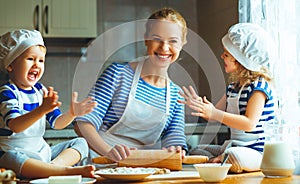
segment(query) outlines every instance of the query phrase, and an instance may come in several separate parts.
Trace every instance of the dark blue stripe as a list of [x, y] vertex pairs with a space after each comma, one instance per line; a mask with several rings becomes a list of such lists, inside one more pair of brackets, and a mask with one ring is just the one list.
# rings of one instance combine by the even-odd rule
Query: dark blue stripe
[[269, 117], [265, 119], [261, 119], [260, 121], [266, 121], [264, 122], [269, 121], [275, 119], [275, 116], [269, 116]]
[[40, 83], [36, 83], [34, 86], [38, 89], [36, 90], [41, 90], [43, 87]]
[[0, 93], [0, 102], [6, 101], [10, 99], [16, 99], [16, 96], [15, 95], [12, 91], [6, 90]]
[[24, 110], [28, 111], [32, 111], [33, 110], [39, 106], [39, 103], [35, 103], [29, 104], [24, 103], [23, 106]]
[[[274, 107], [274, 103], [270, 103], [268, 104], [269, 103], [265, 104], [265, 107]], [[270, 98], [270, 100], [271, 100], [271, 99]]]
[[274, 111], [263, 111], [262, 115], [269, 115], [274, 113]]
[[15, 109], [17, 108], [13, 109], [7, 112], [3, 117], [3, 119], [6, 119], [7, 116], [14, 113], [20, 113], [19, 109]]
[[55, 110], [51, 112], [46, 115], [46, 118], [51, 126], [52, 128], [53, 122], [57, 116], [61, 114], [61, 111], [59, 109], [55, 109]]
[[35, 94], [36, 93], [34, 89], [33, 88], [30, 90], [26, 90], [19, 88], [19, 92], [20, 91], [26, 94]]
[[245, 133], [252, 134], [260, 134], [265, 132], [263, 130], [259, 130], [257, 131], [247, 132]]

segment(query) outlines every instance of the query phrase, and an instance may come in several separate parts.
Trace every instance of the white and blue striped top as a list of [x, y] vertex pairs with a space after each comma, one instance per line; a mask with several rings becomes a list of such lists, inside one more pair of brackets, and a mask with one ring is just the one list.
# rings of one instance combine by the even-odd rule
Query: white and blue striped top
[[[259, 91], [263, 92], [266, 96], [267, 97], [262, 114], [258, 123], [252, 132], [244, 132], [247, 134], [255, 134], [259, 135], [258, 141], [256, 143], [245, 146], [256, 150], [262, 152], [264, 147], [265, 140], [265, 136], [263, 128], [263, 124], [269, 122], [273, 122], [275, 118], [275, 104], [272, 87], [270, 85], [265, 79], [261, 78], [260, 79], [248, 85], [247, 85], [242, 89], [241, 94], [239, 101], [239, 105], [240, 115], [245, 115], [247, 104], [249, 100], [254, 91]], [[227, 97], [232, 96], [238, 95], [239, 89], [234, 89], [235, 83], [231, 83], [227, 88]]]
[[[97, 102], [97, 107], [90, 113], [81, 117], [76, 118], [77, 121], [86, 121], [92, 123], [95, 127], [97, 131], [105, 131], [117, 123], [122, 115], [127, 104], [129, 94], [134, 74], [134, 71], [129, 63], [112, 63], [109, 67], [105, 69], [88, 95], [93, 97]], [[185, 149], [187, 149], [186, 138], [184, 132], [185, 125], [184, 122], [184, 106], [176, 101], [183, 98], [178, 93], [180, 89], [177, 85], [170, 81], [170, 92], [171, 96], [170, 105], [170, 115], [165, 125], [161, 138], [163, 147], [177, 146], [181, 146]], [[141, 78], [140, 77], [138, 84], [135, 98], [153, 106], [166, 112], [166, 88], [160, 88], [150, 85]]]
[[[47, 90], [41, 83], [37, 83], [33, 86], [31, 90], [25, 90], [18, 88], [10, 82], [9, 82], [4, 85], [0, 87], [0, 128], [4, 128], [9, 129], [8, 126], [10, 120], [17, 117], [25, 114], [33, 110], [39, 106], [42, 102], [43, 96], [43, 89]], [[55, 110], [49, 113], [44, 117], [39, 120], [30, 127], [24, 131], [19, 133], [14, 133], [12, 136], [23, 138], [26, 138], [23, 136], [30, 136], [28, 137], [37, 136], [43, 136], [46, 127], [45, 124], [45, 120], [47, 120], [53, 129], [55, 121], [60, 114], [61, 116], [61, 112], [57, 107]]]

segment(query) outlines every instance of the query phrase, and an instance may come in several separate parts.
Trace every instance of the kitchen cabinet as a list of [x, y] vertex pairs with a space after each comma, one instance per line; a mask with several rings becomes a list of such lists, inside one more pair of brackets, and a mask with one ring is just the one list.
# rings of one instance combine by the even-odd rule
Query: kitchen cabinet
[[0, 35], [10, 30], [23, 28], [26, 29], [35, 29], [40, 31], [45, 38], [92, 38], [97, 36], [97, 4], [96, 0], [22, 0], [0, 0]]

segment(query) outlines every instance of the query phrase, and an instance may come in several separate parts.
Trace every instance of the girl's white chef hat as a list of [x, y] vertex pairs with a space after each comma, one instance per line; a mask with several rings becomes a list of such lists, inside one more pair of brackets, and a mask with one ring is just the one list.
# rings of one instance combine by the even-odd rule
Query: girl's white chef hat
[[39, 31], [34, 30], [30, 30], [20, 29], [21, 30], [16, 30], [3, 34], [0, 38], [0, 69], [5, 72], [7, 72], [6, 70], [9, 65], [28, 48], [35, 45], [40, 45], [45, 47], [43, 39]]
[[260, 71], [262, 66], [269, 67], [270, 64], [271, 54], [275, 50], [272, 50], [273, 44], [270, 35], [261, 27], [255, 24], [251, 23], [239, 23], [230, 27], [227, 34], [222, 38], [222, 42], [225, 49], [242, 65], [247, 69], [253, 71]]

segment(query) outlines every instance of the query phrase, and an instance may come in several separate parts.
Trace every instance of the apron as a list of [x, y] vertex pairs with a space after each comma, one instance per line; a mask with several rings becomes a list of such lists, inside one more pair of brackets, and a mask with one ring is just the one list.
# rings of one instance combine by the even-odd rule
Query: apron
[[169, 116], [170, 106], [170, 84], [168, 79], [167, 81], [166, 104], [166, 112], [164, 112], [159, 109], [139, 100], [135, 98], [137, 87], [144, 61], [140, 61], [137, 66], [133, 79], [131, 89], [128, 98], [128, 102], [121, 117], [118, 122], [105, 132], [101, 130], [99, 132], [100, 136], [109, 144], [112, 146], [119, 144], [123, 144], [129, 147], [141, 148], [146, 149], [156, 149], [161, 148], [161, 144], [160, 139], [162, 133], [166, 122]]
[[[245, 146], [253, 144], [258, 141], [259, 136], [255, 134], [253, 134], [245, 133], [245, 131], [236, 129], [234, 128], [230, 128], [231, 134], [231, 138], [230, 138], [233, 146]], [[231, 96], [227, 97], [227, 105], [226, 112], [236, 114], [240, 114], [239, 105], [239, 100], [241, 95], [242, 89], [243, 89], [245, 85], [243, 85], [236, 96]]]
[[[2, 151], [6, 152], [10, 150], [14, 150], [18, 152], [22, 152], [26, 154], [28, 157], [32, 158], [46, 162], [50, 162], [51, 160], [51, 149], [50, 147], [43, 138], [43, 135], [45, 131], [45, 116], [39, 120], [37, 120], [41, 122], [37, 122], [32, 125], [28, 128], [22, 132], [18, 133], [14, 133], [10, 136], [0, 136], [0, 146]], [[20, 114], [24, 114], [28, 113], [23, 109], [23, 101], [19, 99], [19, 107], [21, 111]], [[18, 99], [22, 98], [18, 89], [12, 82], [11, 84], [18, 90], [15, 90], [17, 94], [16, 95]], [[38, 100], [40, 104], [39, 103], [40, 106], [43, 99], [42, 95], [37, 95]], [[40, 93], [34, 87], [33, 88], [36, 93]]]

